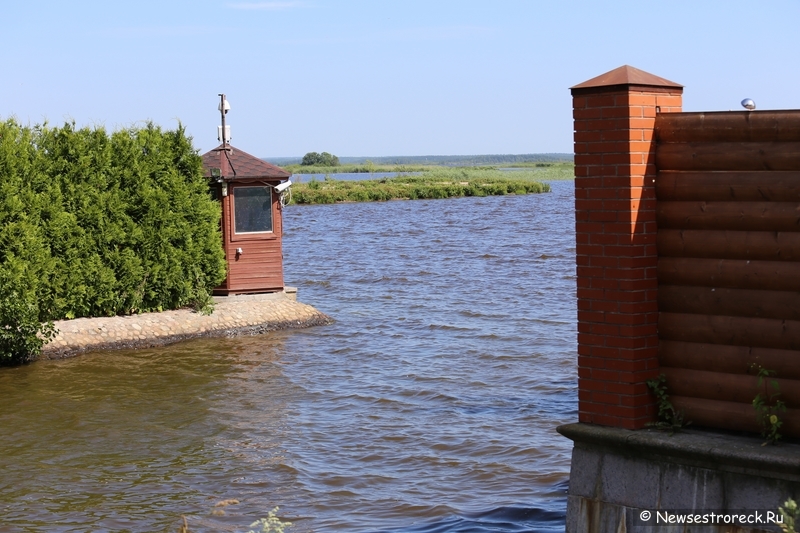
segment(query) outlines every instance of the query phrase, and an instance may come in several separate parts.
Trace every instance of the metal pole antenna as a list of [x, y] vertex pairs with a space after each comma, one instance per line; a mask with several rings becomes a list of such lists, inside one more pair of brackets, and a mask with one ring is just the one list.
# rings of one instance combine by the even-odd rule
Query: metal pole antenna
[[222, 139], [223, 147], [227, 147], [226, 125], [225, 122], [225, 94], [219, 94], [220, 98], [221, 98], [220, 103], [220, 108], [222, 127], [222, 133], [221, 135]]

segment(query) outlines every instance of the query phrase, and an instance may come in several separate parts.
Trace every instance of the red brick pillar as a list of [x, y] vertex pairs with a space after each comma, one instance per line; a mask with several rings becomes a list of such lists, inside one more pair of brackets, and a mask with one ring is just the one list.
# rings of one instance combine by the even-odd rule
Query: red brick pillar
[[653, 419], [657, 412], [645, 382], [658, 375], [656, 207], [654, 180], [656, 176], [655, 160], [654, 123], [657, 112], [681, 112], [682, 86], [629, 66], [624, 66], [572, 87], [574, 118], [576, 238], [578, 324], [579, 421], [637, 430]]

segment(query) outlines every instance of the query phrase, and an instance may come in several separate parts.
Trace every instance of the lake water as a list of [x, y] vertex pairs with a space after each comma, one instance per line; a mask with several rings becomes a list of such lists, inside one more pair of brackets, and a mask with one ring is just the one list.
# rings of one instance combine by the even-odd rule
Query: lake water
[[[288, 207], [285, 211], [284, 255], [287, 284], [299, 286], [300, 299], [335, 317], [334, 325], [248, 337], [190, 341], [155, 350], [105, 352], [0, 371], [0, 436], [0, 532], [177, 531], [184, 514], [192, 532], [247, 531], [250, 523], [280, 505], [279, 516], [296, 524], [286, 532], [417, 532], [421, 533], [563, 531], [571, 442], [555, 433], [556, 425], [577, 420], [576, 335], [573, 182], [553, 182], [551, 194]], [[214, 507], [227, 499], [239, 503]]]

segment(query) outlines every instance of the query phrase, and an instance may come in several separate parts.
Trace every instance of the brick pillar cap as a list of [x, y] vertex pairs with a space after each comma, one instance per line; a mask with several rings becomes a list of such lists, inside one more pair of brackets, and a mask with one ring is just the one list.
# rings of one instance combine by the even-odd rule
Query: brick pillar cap
[[579, 84], [570, 88], [574, 93], [583, 89], [593, 89], [602, 87], [619, 86], [642, 86], [668, 88], [678, 89], [682, 90], [684, 86], [628, 65], [622, 66]]

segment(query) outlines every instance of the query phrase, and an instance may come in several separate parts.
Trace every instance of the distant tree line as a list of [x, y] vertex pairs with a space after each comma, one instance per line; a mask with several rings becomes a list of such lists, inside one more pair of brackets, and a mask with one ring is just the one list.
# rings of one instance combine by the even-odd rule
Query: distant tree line
[[[461, 167], [478, 166], [494, 166], [506, 164], [549, 162], [573, 162], [573, 154], [567, 153], [542, 153], [540, 154], [495, 154], [467, 156], [460, 155], [452, 156], [438, 156], [434, 155], [424, 156], [397, 156], [373, 157], [369, 158], [374, 164], [385, 165], [418, 165], [422, 164]], [[363, 163], [368, 158], [343, 157], [342, 163]]]
[[41, 323], [67, 318], [109, 316], [177, 308], [189, 305], [209, 305], [211, 290], [225, 278], [226, 266], [219, 227], [220, 207], [210, 196], [201, 160], [181, 125], [175, 131], [164, 131], [152, 124], [107, 134], [104, 129], [76, 129], [74, 123], [62, 127], [24, 126], [10, 120], [0, 123], [0, 365], [24, 362], [38, 354], [43, 342], [52, 336], [52, 328]]
[[318, 153], [316, 152], [309, 152], [304, 155], [301, 162], [301, 166], [321, 166], [328, 167], [339, 166], [340, 162], [338, 157], [327, 152]]
[[[481, 166], [523, 163], [552, 162], [573, 162], [573, 153], [540, 153], [538, 154], [504, 154], [464, 156], [396, 156], [374, 157], [344, 157], [338, 158], [341, 164], [365, 164], [368, 159], [377, 165], [430, 165], [453, 166]], [[273, 157], [265, 159], [279, 165], [306, 164], [301, 162], [306, 158]], [[311, 152], [307, 156], [317, 153]]]

